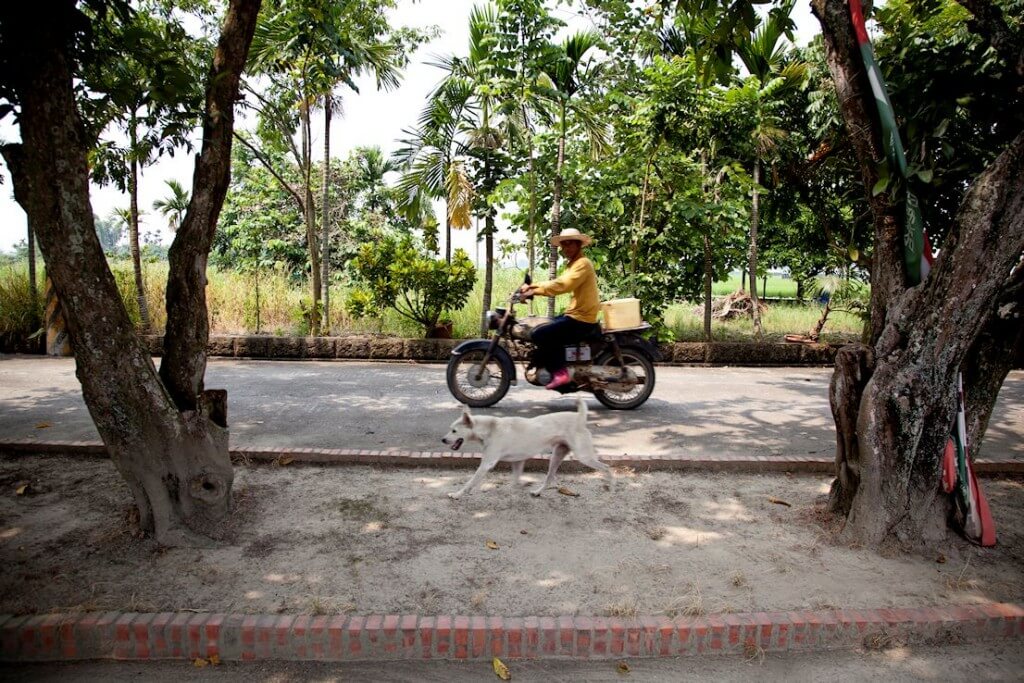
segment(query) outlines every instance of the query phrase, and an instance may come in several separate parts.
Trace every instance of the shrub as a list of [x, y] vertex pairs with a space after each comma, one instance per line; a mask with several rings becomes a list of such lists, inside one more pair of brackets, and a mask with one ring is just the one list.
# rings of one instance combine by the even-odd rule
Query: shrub
[[349, 313], [355, 316], [365, 315], [374, 308], [379, 311], [389, 307], [405, 318], [421, 325], [427, 335], [432, 331], [444, 311], [456, 310], [464, 306], [476, 280], [476, 270], [463, 250], [456, 250], [451, 263], [432, 258], [409, 237], [383, 236], [376, 240], [361, 245], [352, 266], [362, 287], [348, 296], [347, 306]]

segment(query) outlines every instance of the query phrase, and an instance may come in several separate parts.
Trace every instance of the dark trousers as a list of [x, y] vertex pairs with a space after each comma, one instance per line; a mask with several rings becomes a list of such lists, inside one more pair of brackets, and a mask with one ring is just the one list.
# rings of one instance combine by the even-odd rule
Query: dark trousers
[[538, 366], [542, 366], [552, 373], [566, 366], [565, 355], [563, 347], [580, 341], [599, 330], [599, 325], [595, 323], [585, 323], [564, 315], [555, 318], [549, 323], [535, 329], [532, 334], [532, 339], [538, 348], [535, 356]]

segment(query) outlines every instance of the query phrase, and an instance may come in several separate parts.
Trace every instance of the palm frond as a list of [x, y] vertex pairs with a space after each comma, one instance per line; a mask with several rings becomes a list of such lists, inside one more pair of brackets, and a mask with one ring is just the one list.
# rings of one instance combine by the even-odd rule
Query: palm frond
[[450, 163], [446, 180], [447, 212], [449, 222], [452, 228], [461, 229], [467, 229], [471, 227], [472, 209], [472, 201], [475, 193], [464, 167], [463, 162], [457, 160]]

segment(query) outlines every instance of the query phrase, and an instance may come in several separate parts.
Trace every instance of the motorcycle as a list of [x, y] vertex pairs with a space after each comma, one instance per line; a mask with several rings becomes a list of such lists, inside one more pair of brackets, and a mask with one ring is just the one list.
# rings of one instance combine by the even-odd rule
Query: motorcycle
[[[537, 348], [532, 341], [533, 330], [551, 321], [548, 317], [528, 316], [517, 320], [513, 307], [528, 300], [517, 291], [511, 294], [508, 309], [497, 308], [486, 313], [487, 328], [493, 331], [489, 339], [476, 339], [463, 342], [453, 349], [447, 366], [446, 377], [448, 388], [457, 400], [472, 407], [488, 407], [503, 399], [511, 384], [518, 384], [513, 358], [525, 359], [524, 377], [531, 384], [544, 386], [551, 381], [550, 373], [538, 364], [536, 357]], [[597, 331], [583, 341], [563, 347], [572, 382], [555, 390], [564, 393], [590, 391], [603, 405], [616, 410], [633, 409], [643, 404], [652, 393], [655, 382], [654, 361], [659, 359], [658, 347], [640, 335], [651, 325], [644, 323], [635, 328]], [[530, 285], [531, 279], [528, 273], [523, 281]]]

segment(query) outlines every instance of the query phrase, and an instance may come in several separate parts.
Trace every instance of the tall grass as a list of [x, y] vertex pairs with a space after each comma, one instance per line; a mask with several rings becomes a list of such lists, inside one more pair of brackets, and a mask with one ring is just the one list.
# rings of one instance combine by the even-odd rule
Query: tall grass
[[11, 335], [21, 337], [26, 337], [36, 331], [41, 323], [43, 315], [43, 301], [45, 278], [37, 270], [37, 298], [33, 301], [27, 263], [23, 263], [0, 267], [0, 335]]
[[[310, 300], [309, 283], [288, 278], [283, 272], [271, 269], [255, 274], [209, 268], [206, 292], [210, 318], [210, 329], [212, 334], [245, 334], [308, 335], [308, 324], [302, 315]], [[0, 267], [0, 332], [26, 336], [32, 333], [32, 311], [41, 319], [43, 301], [33, 306], [30, 299], [26, 263]], [[420, 326], [389, 309], [372, 318], [354, 319], [343, 309], [349, 286], [336, 283], [331, 289], [330, 334], [379, 333], [416, 337], [424, 334]], [[777, 304], [769, 307], [763, 318], [767, 340], [781, 340], [785, 334], [809, 332], [821, 314], [820, 307], [813, 304], [799, 305]], [[143, 264], [143, 280], [154, 333], [162, 333], [166, 322], [165, 288], [168, 267], [165, 262]], [[703, 319], [700, 305], [686, 303], [670, 305], [665, 314], [665, 326], [681, 341], [703, 340]], [[453, 336], [460, 338], [478, 337], [483, 305], [483, 275], [481, 271], [478, 280], [464, 308], [443, 314], [453, 322]], [[114, 260], [110, 265], [130, 319], [137, 327], [140, 323], [130, 260]], [[858, 338], [862, 323], [853, 315], [833, 311], [823, 333], [824, 341], [844, 341]], [[495, 269], [491, 307], [507, 307], [509, 294], [522, 284], [523, 271], [518, 269]], [[720, 341], [740, 341], [752, 339], [752, 324], [749, 319], [713, 322], [713, 338]], [[792, 296], [795, 292], [795, 282], [769, 277], [768, 296]], [[534, 314], [546, 315], [548, 301], [541, 297], [532, 306]], [[716, 291], [727, 293], [739, 288], [737, 282], [715, 283]], [[556, 298], [556, 311], [563, 311], [571, 297], [564, 295]], [[524, 316], [531, 309], [521, 304], [516, 313]], [[545, 279], [547, 274], [538, 269], [534, 281]], [[40, 274], [39, 293], [42, 298], [43, 278]], [[257, 319], [257, 288], [259, 293], [258, 324]]]
[[[786, 334], [805, 334], [811, 331], [821, 314], [822, 306], [809, 304], [771, 304], [762, 314], [762, 322], [765, 332], [764, 341], [782, 341]], [[671, 305], [665, 313], [665, 325], [672, 331], [677, 341], [704, 341], [703, 304], [695, 303]], [[820, 341], [841, 343], [858, 340], [864, 324], [857, 316], [841, 311], [832, 311], [823, 330]], [[716, 341], [751, 341], [754, 337], [752, 320], [746, 317], [729, 320], [712, 319], [712, 339]]]

